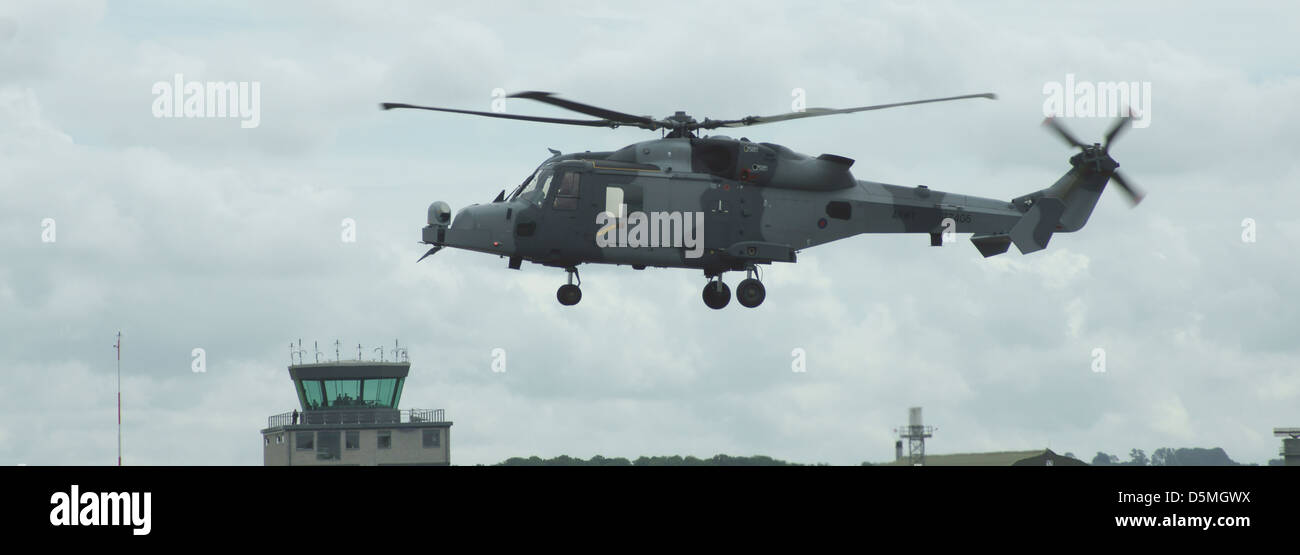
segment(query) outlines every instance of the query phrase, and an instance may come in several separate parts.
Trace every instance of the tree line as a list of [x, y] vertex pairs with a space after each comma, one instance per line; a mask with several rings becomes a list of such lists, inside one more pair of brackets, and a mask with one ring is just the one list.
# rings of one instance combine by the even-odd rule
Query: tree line
[[598, 455], [586, 460], [565, 455], [545, 459], [535, 456], [526, 458], [520, 457], [512, 457], [494, 466], [805, 466], [798, 463], [792, 463], [762, 455], [748, 456], [734, 456], [719, 454], [713, 457], [703, 459], [692, 456], [642, 456], [632, 460], [622, 457], [608, 458]]
[[[609, 458], [599, 455], [586, 459], [562, 455], [547, 460], [537, 456], [525, 457], [512, 457], [493, 466], [810, 466], [761, 455], [747, 456], [734, 456], [719, 454], [709, 458], [699, 458], [692, 456], [642, 456], [632, 460], [624, 457]], [[1117, 456], [1099, 451], [1089, 463], [1095, 466], [1239, 466], [1243, 464], [1232, 460], [1223, 448], [1166, 448], [1158, 448], [1149, 455], [1142, 449], [1131, 449], [1127, 460], [1122, 460]], [[1270, 466], [1282, 465], [1282, 458], [1268, 461]], [[1066, 457], [1083, 460], [1068, 451]], [[874, 463], [862, 462], [865, 467]], [[826, 466], [825, 462], [815, 466]]]

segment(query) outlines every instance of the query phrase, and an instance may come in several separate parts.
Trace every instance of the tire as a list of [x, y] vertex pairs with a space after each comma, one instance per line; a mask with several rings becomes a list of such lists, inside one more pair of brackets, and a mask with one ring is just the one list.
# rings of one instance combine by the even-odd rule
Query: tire
[[744, 280], [737, 286], [736, 293], [737, 301], [742, 305], [749, 308], [753, 308], [759, 306], [765, 299], [765, 287], [758, 280], [750, 278]]
[[716, 282], [710, 281], [705, 287], [702, 293], [702, 297], [705, 304], [711, 309], [718, 310], [727, 306], [731, 299], [731, 292], [729, 287], [723, 282]]
[[570, 306], [578, 304], [582, 296], [581, 290], [578, 286], [571, 284], [567, 284], [561, 286], [557, 291], [557, 299], [563, 306]]

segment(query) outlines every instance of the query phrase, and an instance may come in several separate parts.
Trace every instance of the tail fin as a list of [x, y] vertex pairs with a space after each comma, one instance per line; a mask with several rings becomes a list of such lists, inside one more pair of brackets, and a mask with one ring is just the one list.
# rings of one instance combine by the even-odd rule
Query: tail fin
[[1078, 231], [1085, 225], [1107, 183], [1113, 179], [1134, 205], [1142, 200], [1143, 194], [1116, 171], [1119, 165], [1109, 154], [1109, 146], [1130, 125], [1131, 115], [1117, 120], [1106, 133], [1104, 143], [1084, 144], [1051, 117], [1044, 120], [1044, 124], [1050, 128], [1065, 142], [1081, 151], [1070, 158], [1072, 169], [1050, 187], [1013, 200], [1014, 205], [1030, 207], [1008, 233], [1012, 242], [1025, 254], [1045, 248], [1053, 233]]
[[1017, 205], [1029, 204], [1030, 208], [1012, 228], [1009, 232], [1012, 241], [1023, 254], [1045, 249], [1053, 233], [1078, 231], [1085, 225], [1109, 179], [1106, 175], [1095, 172], [1086, 172], [1076, 167], [1065, 174], [1051, 187], [1014, 199], [1013, 203]]

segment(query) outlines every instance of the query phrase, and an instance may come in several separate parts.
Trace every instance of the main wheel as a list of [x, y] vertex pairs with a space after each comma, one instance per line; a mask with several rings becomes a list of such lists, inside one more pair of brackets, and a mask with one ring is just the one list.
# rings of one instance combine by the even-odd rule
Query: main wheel
[[557, 291], [557, 299], [562, 305], [569, 306], [575, 305], [581, 300], [582, 294], [580, 289], [577, 285], [569, 284], [561, 286]]
[[719, 281], [710, 281], [705, 287], [702, 293], [702, 297], [705, 304], [709, 307], [716, 310], [724, 308], [730, 302], [731, 296], [730, 288], [723, 282]]
[[760, 281], [750, 278], [742, 281], [738, 286], [736, 290], [736, 296], [739, 303], [746, 307], [751, 308], [759, 306], [765, 299], [765, 288]]

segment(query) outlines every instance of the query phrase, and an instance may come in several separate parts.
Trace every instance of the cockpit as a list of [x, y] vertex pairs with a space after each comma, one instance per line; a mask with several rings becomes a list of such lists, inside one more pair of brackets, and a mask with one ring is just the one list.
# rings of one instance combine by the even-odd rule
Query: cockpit
[[543, 164], [536, 172], [525, 179], [507, 199], [512, 201], [517, 199], [537, 205], [541, 205], [549, 192], [554, 172], [551, 164]]

